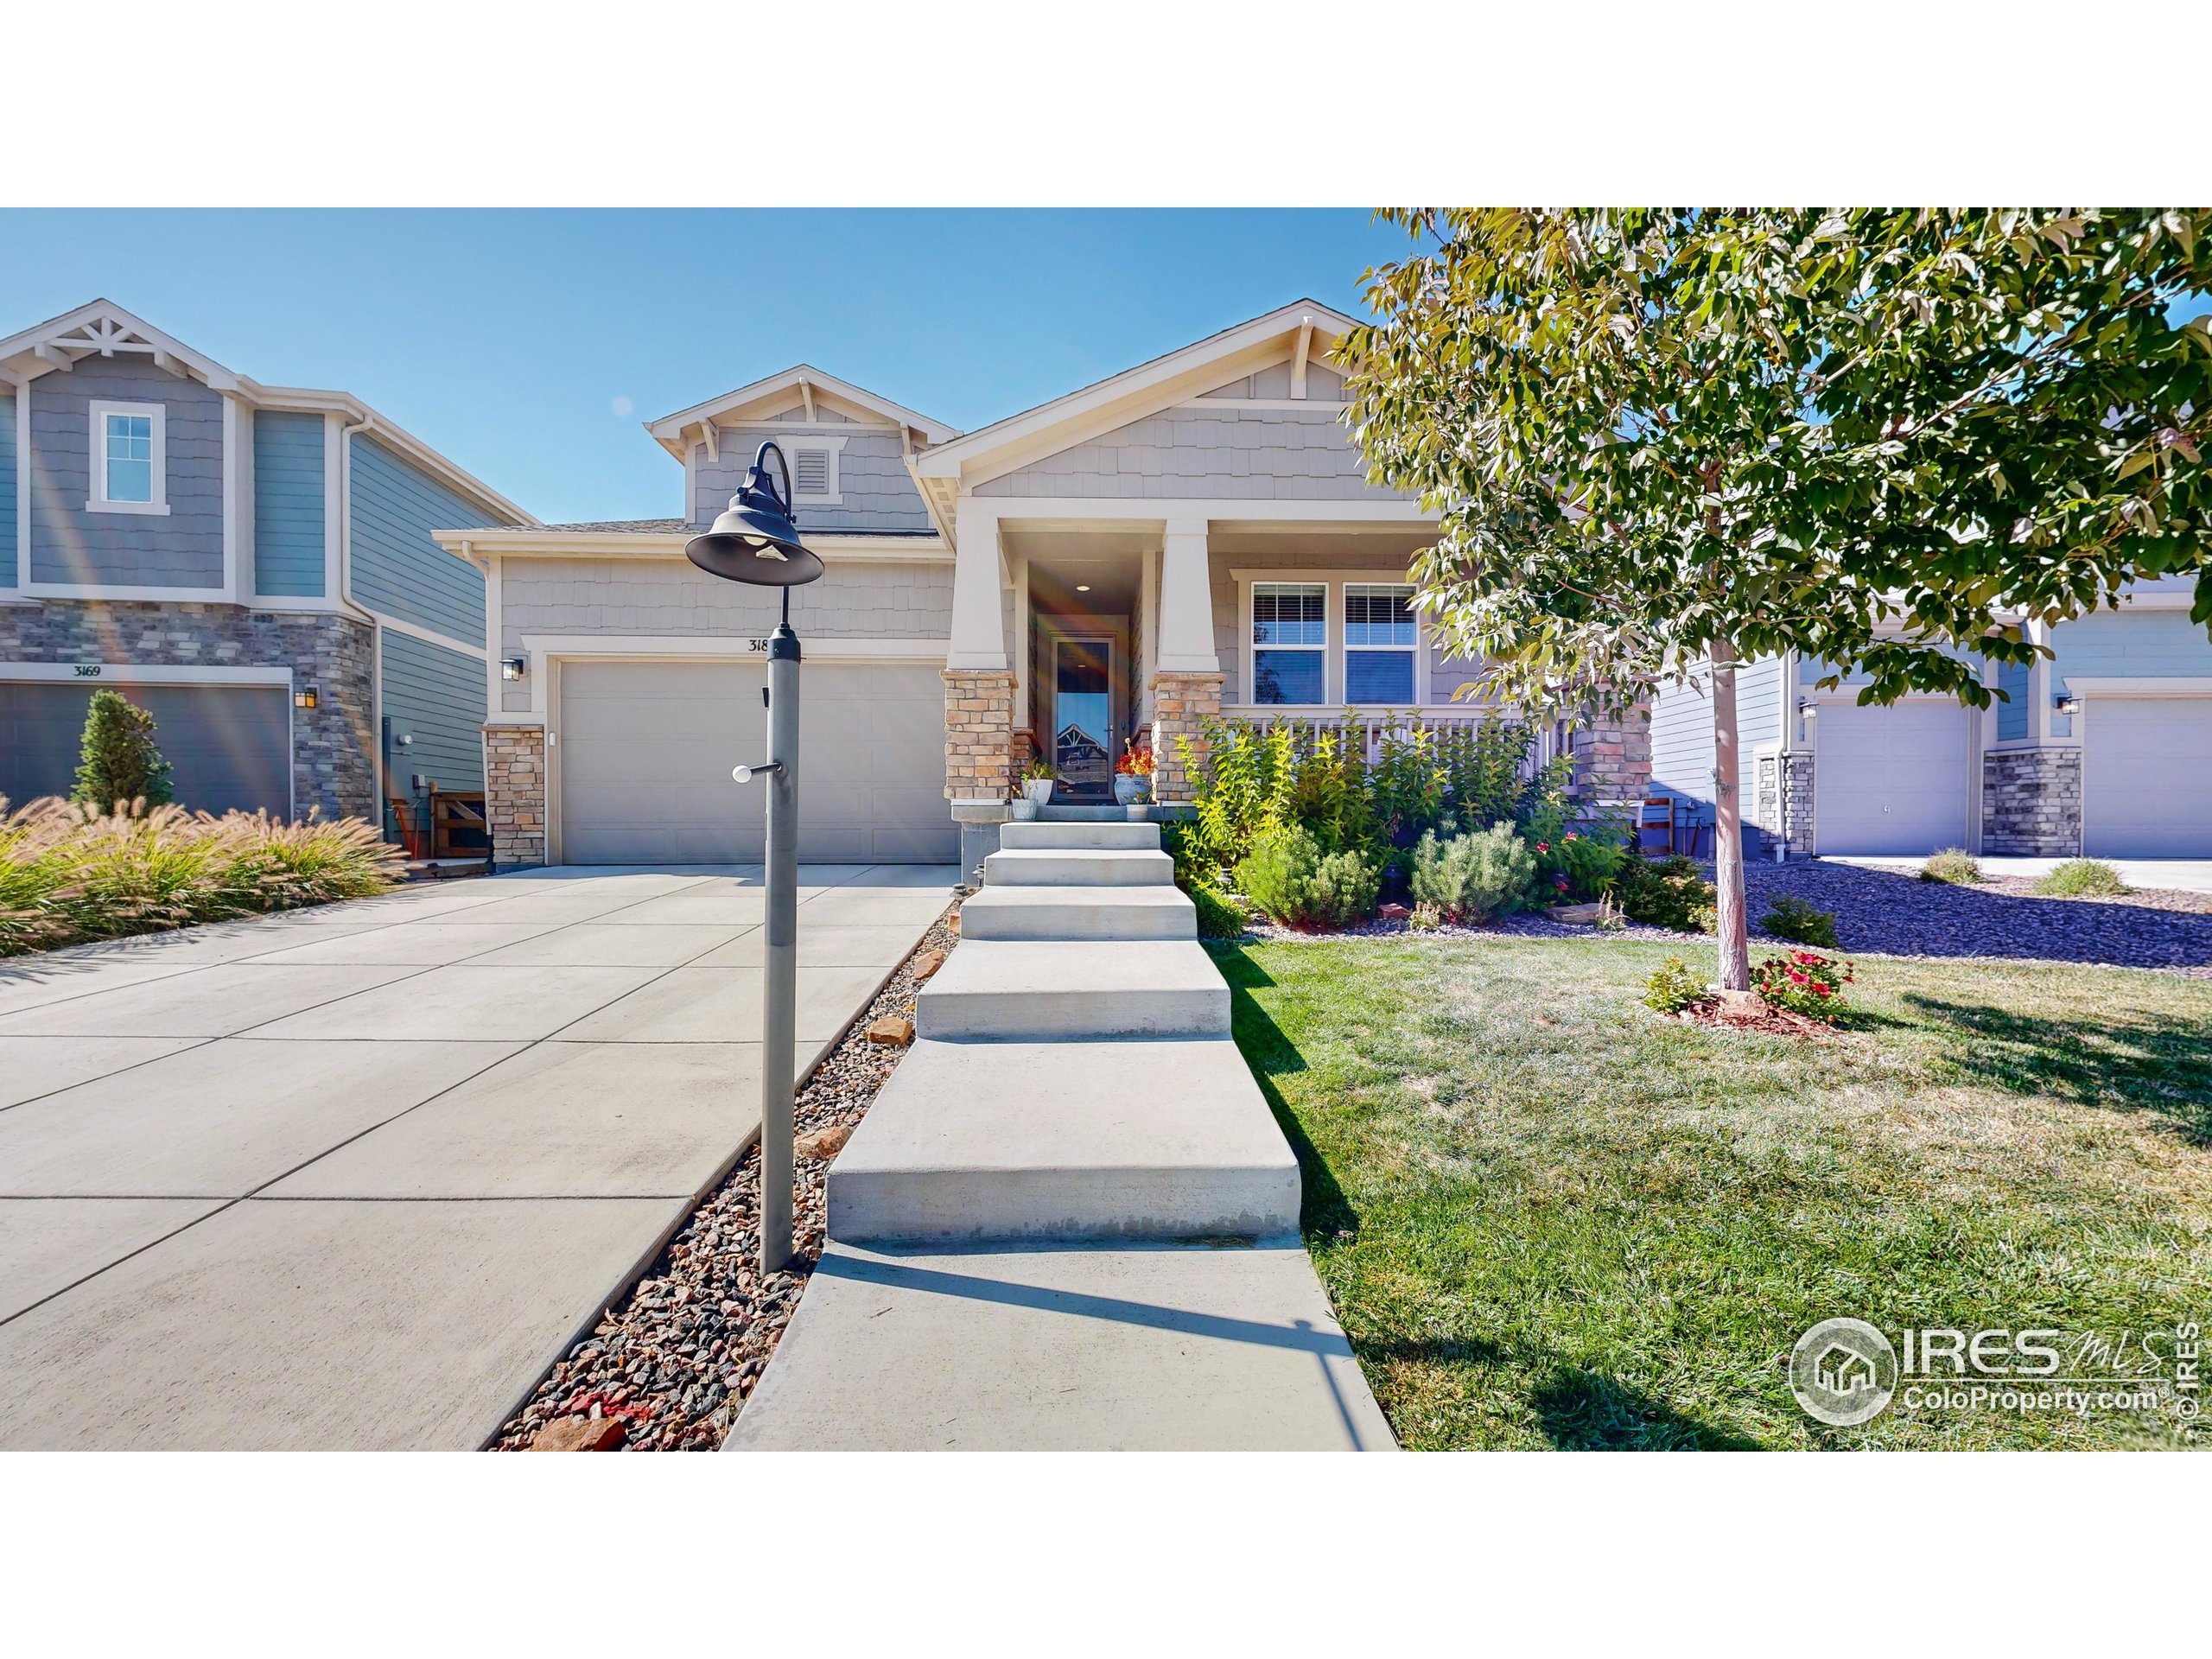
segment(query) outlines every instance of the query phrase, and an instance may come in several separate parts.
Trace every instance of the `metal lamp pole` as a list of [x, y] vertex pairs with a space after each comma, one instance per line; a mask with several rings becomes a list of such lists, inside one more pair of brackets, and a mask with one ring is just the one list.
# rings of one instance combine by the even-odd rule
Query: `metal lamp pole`
[[[768, 640], [768, 753], [763, 765], [734, 766], [732, 779], [743, 785], [760, 775], [766, 781], [766, 943], [760, 1107], [760, 1261], [764, 1274], [782, 1269], [792, 1255], [798, 831], [798, 783], [800, 645], [789, 620], [789, 589], [823, 575], [821, 560], [801, 544], [790, 511], [790, 468], [777, 444], [763, 442], [740, 491], [708, 534], [690, 538], [685, 552], [694, 564], [727, 580], [783, 588], [782, 620]], [[765, 467], [771, 451], [783, 466], [784, 488], [779, 494]]]

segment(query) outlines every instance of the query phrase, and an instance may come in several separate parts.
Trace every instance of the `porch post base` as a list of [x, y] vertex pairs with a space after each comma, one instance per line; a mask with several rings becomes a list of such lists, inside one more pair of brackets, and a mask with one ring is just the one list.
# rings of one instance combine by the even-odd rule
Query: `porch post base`
[[538, 728], [486, 724], [483, 728], [486, 765], [486, 810], [494, 868], [504, 871], [542, 866], [547, 861], [545, 733]]
[[1154, 796], [1163, 806], [1192, 800], [1199, 784], [1207, 753], [1204, 723], [1220, 715], [1224, 674], [1162, 669], [1155, 672], [1150, 687], [1155, 715], [1153, 726]]
[[945, 686], [944, 794], [949, 800], [1005, 800], [1012, 791], [1015, 770], [1013, 717], [1015, 677], [1010, 670], [944, 670], [942, 676]]

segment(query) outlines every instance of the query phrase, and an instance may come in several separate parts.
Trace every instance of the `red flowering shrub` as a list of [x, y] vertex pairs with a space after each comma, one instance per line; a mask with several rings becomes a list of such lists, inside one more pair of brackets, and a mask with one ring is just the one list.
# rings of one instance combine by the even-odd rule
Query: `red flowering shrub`
[[1770, 1005], [1818, 1020], [1833, 1020], [1846, 1000], [1845, 988], [1853, 981], [1853, 964], [1808, 950], [1768, 958], [1752, 970], [1753, 987]]

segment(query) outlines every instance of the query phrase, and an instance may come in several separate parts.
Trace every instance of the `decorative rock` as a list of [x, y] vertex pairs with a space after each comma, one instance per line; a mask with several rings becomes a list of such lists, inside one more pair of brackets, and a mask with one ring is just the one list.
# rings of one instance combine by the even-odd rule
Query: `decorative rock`
[[1589, 904], [1554, 907], [1548, 913], [1552, 918], [1562, 923], [1573, 925], [1593, 925], [1600, 919], [1604, 907], [1600, 902]]
[[1719, 1007], [1724, 1014], [1744, 1017], [1754, 1016], [1765, 1011], [1768, 1005], [1756, 990], [1734, 990], [1723, 988], [1717, 993]]
[[931, 949], [920, 951], [913, 960], [912, 971], [914, 979], [918, 982], [931, 978], [943, 965], [946, 959], [945, 953], [941, 950]]
[[528, 1448], [535, 1452], [612, 1451], [620, 1448], [626, 1438], [626, 1425], [620, 1419], [573, 1416], [558, 1419], [539, 1433]]
[[903, 1047], [910, 1045], [914, 1039], [915, 1027], [911, 1019], [897, 1015], [887, 1015], [870, 1021], [864, 1034], [870, 1042], [887, 1046]]
[[794, 1141], [795, 1151], [802, 1157], [824, 1161], [834, 1159], [850, 1138], [852, 1128], [846, 1125], [839, 1125], [799, 1135]]
[[1391, 921], [1402, 921], [1409, 919], [1412, 912], [1407, 906], [1389, 902], [1380, 906], [1378, 915], [1382, 919]]

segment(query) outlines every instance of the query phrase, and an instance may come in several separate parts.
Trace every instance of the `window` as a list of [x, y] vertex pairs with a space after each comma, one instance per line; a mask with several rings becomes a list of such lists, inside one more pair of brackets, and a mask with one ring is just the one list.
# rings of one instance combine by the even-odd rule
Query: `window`
[[1318, 705], [1325, 703], [1325, 587], [1321, 584], [1257, 583], [1252, 588], [1254, 664], [1253, 700], [1260, 704]]
[[1344, 591], [1345, 702], [1355, 708], [1413, 703], [1415, 698], [1418, 637], [1411, 604], [1414, 590], [1408, 585], [1346, 585]]
[[95, 402], [90, 405], [90, 454], [88, 511], [165, 514], [165, 417], [162, 405]]

